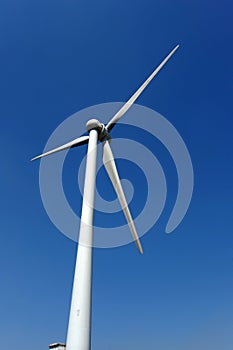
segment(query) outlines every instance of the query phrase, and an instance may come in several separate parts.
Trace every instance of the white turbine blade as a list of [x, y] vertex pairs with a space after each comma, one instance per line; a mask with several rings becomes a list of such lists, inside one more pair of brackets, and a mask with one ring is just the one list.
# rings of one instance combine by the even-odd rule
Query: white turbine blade
[[132, 217], [130, 213], [124, 193], [122, 187], [119, 177], [114, 159], [114, 157], [110, 147], [109, 141], [105, 141], [102, 143], [103, 149], [103, 163], [110, 178], [117, 195], [128, 224], [136, 245], [138, 250], [142, 255], [143, 253], [142, 247], [132, 218]]
[[31, 159], [31, 161], [44, 157], [57, 152], [68, 149], [74, 147], [82, 145], [88, 143], [89, 136], [82, 136], [61, 146], [49, 151], [35, 157]]
[[106, 127], [109, 132], [119, 120], [128, 110], [140, 95], [147, 86], [155, 76], [161, 69], [175, 52], [178, 49], [179, 45], [177, 45], [168, 55], [161, 63], [153, 72], [148, 78], [139, 88], [133, 95], [122, 107], [114, 116], [109, 122]]

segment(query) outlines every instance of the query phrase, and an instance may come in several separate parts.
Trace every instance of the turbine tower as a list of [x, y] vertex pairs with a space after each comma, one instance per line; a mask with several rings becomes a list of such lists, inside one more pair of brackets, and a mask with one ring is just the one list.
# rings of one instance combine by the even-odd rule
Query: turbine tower
[[89, 120], [86, 125], [89, 136], [82, 136], [59, 147], [44, 153], [32, 159], [35, 160], [57, 152], [85, 144], [88, 144], [82, 209], [80, 229], [75, 271], [74, 278], [67, 337], [66, 350], [90, 350], [91, 346], [91, 321], [92, 265], [93, 220], [94, 196], [95, 191], [96, 173], [97, 145], [99, 140], [102, 144], [102, 155], [103, 163], [115, 190], [117, 195], [139, 253], [144, 253], [124, 194], [110, 145], [110, 132], [115, 125], [128, 110], [150, 82], [180, 46], [178, 44], [152, 73], [133, 95], [112, 118], [106, 126], [104, 124], [95, 119]]

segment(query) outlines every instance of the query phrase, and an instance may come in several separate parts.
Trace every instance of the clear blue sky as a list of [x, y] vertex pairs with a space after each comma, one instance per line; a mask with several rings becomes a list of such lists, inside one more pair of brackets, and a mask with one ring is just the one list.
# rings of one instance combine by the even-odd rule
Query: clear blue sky
[[232, 190], [232, 59], [232, 2], [228, 1], [120, 1], [28, 0], [2, 0], [0, 7], [0, 85], [1, 107], [1, 214], [0, 274], [1, 280], [0, 314], [1, 346], [6, 349], [46, 349], [50, 342], [65, 341], [76, 245], [58, 232], [49, 220], [41, 202], [38, 183], [39, 163], [30, 163], [29, 159], [42, 150], [50, 134], [66, 117], [83, 108], [99, 103], [126, 100], [160, 61], [179, 42], [181, 46], [174, 58], [151, 84], [137, 102], [156, 110], [168, 118], [182, 135], [191, 154], [195, 177], [195, 188], [192, 203], [184, 220], [172, 235], [165, 235], [164, 230], [174, 198], [172, 194], [159, 221], [142, 239], [145, 255], [139, 256], [133, 244], [115, 249], [94, 249], [93, 327], [92, 350], [135, 350], [148, 349], [171, 350], [231, 350], [233, 341], [233, 279]]

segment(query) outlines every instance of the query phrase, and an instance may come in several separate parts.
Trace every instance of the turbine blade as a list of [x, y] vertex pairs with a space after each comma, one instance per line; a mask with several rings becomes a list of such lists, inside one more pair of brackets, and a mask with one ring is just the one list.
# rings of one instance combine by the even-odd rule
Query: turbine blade
[[57, 152], [71, 148], [82, 145], [88, 143], [89, 137], [90, 136], [82, 136], [61, 146], [49, 151], [35, 157], [30, 160], [33, 161], [40, 158], [44, 157]]
[[114, 157], [110, 147], [109, 141], [105, 141], [102, 143], [103, 151], [103, 163], [110, 178], [117, 195], [128, 224], [138, 250], [142, 255], [143, 253], [142, 247], [131, 215], [131, 214], [129, 210], [125, 196], [122, 187], [114, 159]]
[[106, 127], [109, 132], [119, 120], [128, 110], [140, 95], [147, 86], [155, 76], [162, 68], [170, 58], [175, 52], [178, 49], [179, 45], [177, 45], [168, 55], [161, 63], [153, 72], [148, 78], [139, 88], [132, 96], [122, 107], [113, 117], [109, 122]]

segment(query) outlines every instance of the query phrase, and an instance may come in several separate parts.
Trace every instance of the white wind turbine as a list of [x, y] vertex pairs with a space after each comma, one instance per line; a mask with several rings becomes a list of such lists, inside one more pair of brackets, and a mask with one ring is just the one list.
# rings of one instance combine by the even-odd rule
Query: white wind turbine
[[113, 154], [110, 147], [110, 132], [115, 125], [128, 110], [150, 82], [180, 46], [178, 44], [153, 72], [137, 91], [133, 95], [113, 117], [106, 126], [95, 119], [92, 119], [87, 122], [86, 126], [89, 136], [82, 136], [59, 147], [44, 153], [32, 159], [35, 160], [57, 152], [85, 144], [88, 144], [82, 209], [78, 248], [74, 278], [67, 337], [66, 350], [90, 350], [91, 342], [91, 302], [92, 280], [92, 253], [93, 231], [93, 216], [96, 170], [97, 144], [98, 140], [102, 143], [103, 159], [103, 163], [109, 176], [117, 195], [131, 232], [135, 243], [139, 252], [143, 253], [142, 247], [121, 185]]

